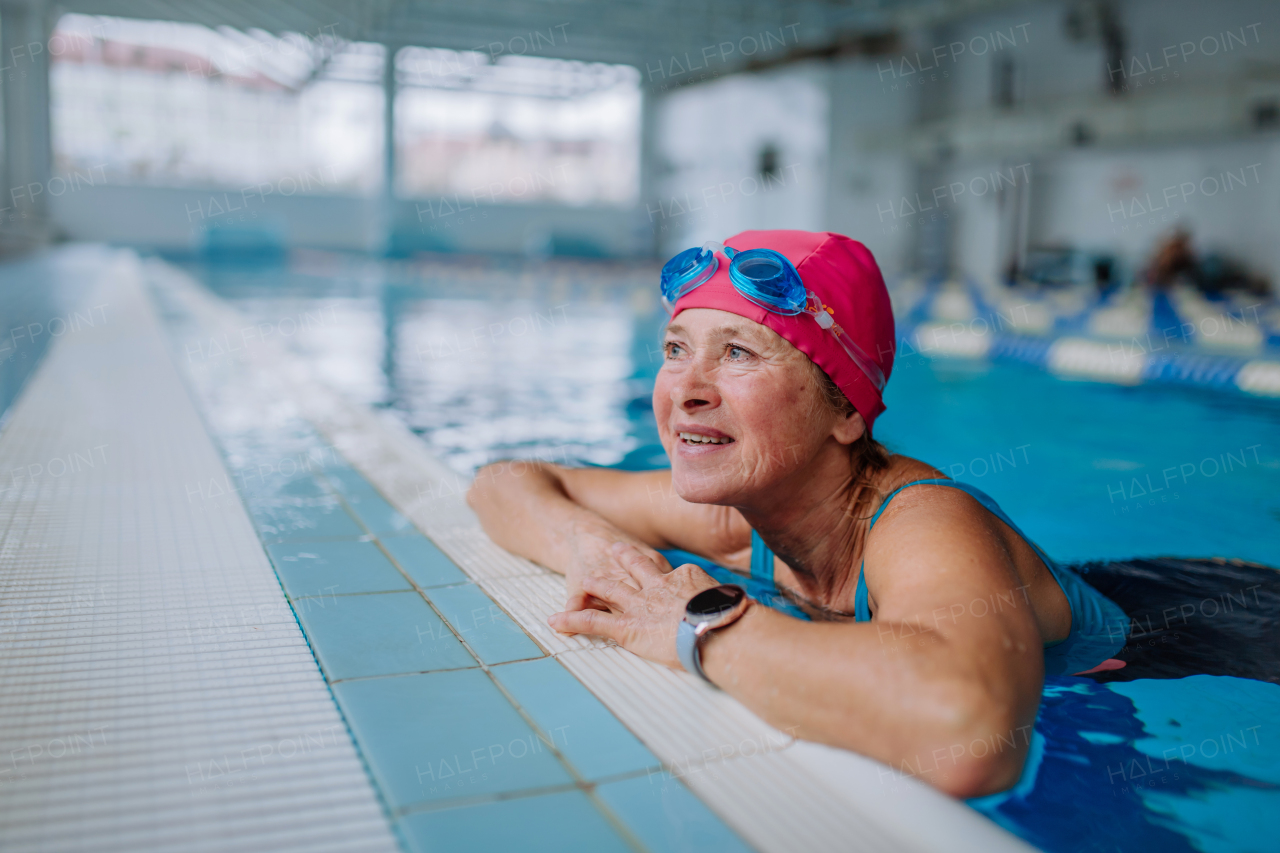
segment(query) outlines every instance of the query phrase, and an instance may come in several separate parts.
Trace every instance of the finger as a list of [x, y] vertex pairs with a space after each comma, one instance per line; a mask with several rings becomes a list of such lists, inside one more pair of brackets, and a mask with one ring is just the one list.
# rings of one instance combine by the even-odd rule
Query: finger
[[583, 609], [591, 609], [605, 611], [610, 611], [608, 604], [592, 595], [586, 595], [586, 607]]
[[589, 576], [583, 579], [583, 590], [604, 603], [610, 610], [621, 611], [626, 610], [640, 592], [635, 587], [616, 578]]
[[621, 626], [621, 617], [616, 614], [598, 610], [588, 609], [578, 611], [557, 613], [548, 618], [548, 624], [556, 631], [567, 634], [575, 634], [579, 633], [593, 635], [615, 640]]
[[612, 551], [616, 560], [643, 588], [648, 582], [663, 577], [666, 573], [653, 558], [634, 546], [619, 541], [612, 546]]
[[580, 591], [571, 594], [567, 597], [564, 609], [566, 611], [574, 611], [588, 609], [605, 610], [609, 609], [606, 604], [593, 596]]

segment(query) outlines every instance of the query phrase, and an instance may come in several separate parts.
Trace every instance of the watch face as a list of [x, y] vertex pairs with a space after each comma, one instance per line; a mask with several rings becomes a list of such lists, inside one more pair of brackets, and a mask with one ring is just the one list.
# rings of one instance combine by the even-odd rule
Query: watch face
[[745, 590], [741, 586], [731, 585], [722, 585], [702, 592], [692, 598], [688, 603], [686, 611], [688, 617], [695, 620], [708, 619], [719, 615], [736, 607], [746, 596]]

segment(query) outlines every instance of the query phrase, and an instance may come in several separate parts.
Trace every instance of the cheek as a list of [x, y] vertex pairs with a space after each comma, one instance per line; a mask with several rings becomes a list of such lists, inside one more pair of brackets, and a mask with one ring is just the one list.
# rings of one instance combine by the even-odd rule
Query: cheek
[[673, 406], [670, 392], [671, 381], [666, 371], [660, 371], [656, 378], [652, 400], [652, 406], [660, 434], [665, 434], [669, 417]]
[[807, 431], [808, 407], [805, 387], [785, 378], [757, 374], [743, 377], [743, 382], [724, 383], [721, 389], [725, 399], [737, 417], [753, 434], [762, 438], [798, 434]]

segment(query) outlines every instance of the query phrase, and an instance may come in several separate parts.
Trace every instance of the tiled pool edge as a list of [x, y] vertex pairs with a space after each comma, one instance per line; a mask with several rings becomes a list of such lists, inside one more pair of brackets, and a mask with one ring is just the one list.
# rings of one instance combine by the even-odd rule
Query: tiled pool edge
[[[498, 806], [502, 803], [530, 797], [556, 797], [560, 793], [572, 793], [591, 802], [596, 814], [606, 822], [598, 827], [585, 850], [612, 843], [609, 837], [633, 851], [648, 851], [638, 838], [645, 828], [630, 824], [619, 815], [618, 807], [631, 814], [633, 821], [649, 807], [634, 796], [618, 801], [613, 789], [626, 780], [662, 778], [662, 766], [657, 758], [646, 752], [647, 758], [639, 767], [589, 775], [580, 771], [566, 755], [566, 748], [557, 748], [554, 733], [548, 733], [542, 721], [536, 720], [510, 691], [504, 666], [549, 659], [547, 653], [531, 638], [525, 639], [534, 654], [521, 658], [486, 662], [479, 649], [472, 648], [453, 618], [437, 605], [436, 594], [462, 590], [467, 587], [481, 589], [459, 573], [458, 581], [424, 588], [411, 575], [410, 571], [399, 563], [387, 541], [402, 542], [409, 536], [422, 538], [422, 534], [410, 527], [387, 536], [377, 532], [359, 506], [351, 502], [351, 489], [369, 488], [367, 482], [354, 470], [339, 462], [336, 467], [321, 467], [311, 473], [314, 480], [329, 483], [338, 496], [342, 509], [364, 530], [358, 541], [376, 545], [396, 567], [405, 581], [412, 585], [412, 591], [405, 593], [419, 595], [435, 613], [440, 623], [447, 626], [472, 659], [467, 665], [453, 664], [441, 669], [336, 677], [329, 670], [325, 658], [323, 633], [317, 638], [314, 625], [308, 628], [310, 608], [298, 606], [318, 599], [313, 595], [292, 595], [278, 559], [273, 555], [281, 588], [290, 604], [299, 625], [306, 635], [318, 666], [324, 673], [335, 701], [342, 711], [354, 740], [358, 745], [369, 776], [380, 796], [388, 818], [406, 849], [421, 849], [414, 841], [409, 826], [418, 818], [444, 811], [467, 810], [475, 807]], [[553, 753], [568, 774], [563, 783], [533, 787], [527, 790], [445, 798], [435, 803], [425, 801], [407, 802], [388, 789], [385, 769], [380, 772], [377, 759], [369, 753], [369, 733], [381, 730], [365, 728], [363, 737], [361, 731], [372, 712], [352, 713], [350, 690], [362, 691], [370, 681], [390, 679], [408, 679], [433, 672], [456, 673], [480, 670], [536, 735], [535, 748], [545, 743], [547, 752]], [[305, 531], [286, 532], [271, 527], [278, 520], [268, 513], [258, 520], [264, 549], [277, 549], [285, 544], [319, 550], [338, 542], [351, 540], [327, 535], [325, 529], [316, 529], [308, 536]], [[677, 795], [675, 806], [682, 811], [682, 818], [692, 822], [690, 828], [711, 838], [716, 849], [744, 849], [727, 829], [718, 830], [697, 813], [705, 808], [686, 792], [682, 806]], [[598, 705], [598, 700], [584, 689], [558, 661], [554, 666], [563, 671], [574, 687]], [[378, 595], [374, 593], [332, 593], [330, 600]], [[522, 837], [521, 844], [530, 849], [541, 849], [540, 842]], [[247, 509], [253, 514], [253, 496], [246, 496]], [[214, 425], [207, 424], [210, 433], [216, 436], [218, 432]], [[276, 545], [271, 544], [271, 537], [266, 530], [274, 532]], [[626, 738], [633, 737], [614, 722]], [[193, 396], [200, 397], [199, 389], [193, 388]], [[255, 461], [241, 458], [241, 465]], [[502, 675], [495, 673], [495, 669], [503, 669]], [[419, 770], [418, 781], [424, 778]], [[600, 705], [602, 712], [612, 718]]]
[[[0, 614], [0, 740], [8, 747], [60, 743], [62, 751], [37, 751], [20, 778], [5, 771], [5, 796], [0, 797], [0, 832], [5, 850], [220, 850], [232, 848], [394, 850], [395, 846], [349, 740], [340, 735], [341, 719], [313, 665], [303, 637], [281, 608], [274, 576], [241, 506], [223, 503], [193, 506], [183, 496], [184, 485], [227, 473], [169, 358], [158, 319], [141, 287], [134, 255], [95, 246], [101, 257], [84, 300], [107, 307], [109, 319], [58, 339], [34, 368], [0, 433], [0, 455], [10, 468], [89, 446], [99, 450], [55, 477], [7, 483], [0, 501], [0, 581], [5, 591]], [[35, 261], [57, 270], [57, 250]], [[93, 595], [68, 600], [67, 591], [87, 588]], [[319, 735], [319, 750], [304, 741]]]
[[[397, 510], [408, 516], [541, 644], [553, 653], [660, 757], [671, 774], [685, 768], [684, 780], [750, 841], [764, 850], [845, 849], [851, 833], [861, 836], [872, 849], [921, 849], [1026, 850], [1026, 845], [961, 805], [920, 784], [903, 780], [891, 796], [924, 819], [887, 822], [872, 803], [860, 802], [824, 781], [792, 750], [790, 738], [769, 728], [735, 701], [679, 673], [645, 662], [593, 640], [556, 636], [544, 623], [564, 598], [561, 578], [498, 549], [485, 537], [461, 497], [466, 484], [430, 457], [422, 443], [398, 423], [346, 403], [316, 382], [302, 363], [282, 351], [269, 353], [265, 347], [260, 354], [265, 369], [286, 381], [307, 417]], [[152, 273], [169, 281], [232, 329], [237, 322], [229, 309], [174, 270], [152, 265]], [[842, 752], [834, 760], [884, 792], [878, 765]], [[762, 754], [736, 752], [734, 747], [751, 743], [767, 745]], [[704, 763], [693, 773], [688, 768], [698, 759]]]

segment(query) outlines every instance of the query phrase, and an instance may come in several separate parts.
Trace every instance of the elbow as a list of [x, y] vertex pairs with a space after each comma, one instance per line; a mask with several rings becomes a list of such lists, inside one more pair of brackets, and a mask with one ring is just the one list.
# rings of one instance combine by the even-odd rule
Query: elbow
[[[936, 788], [955, 798], [964, 799], [986, 796], [1004, 791], [1016, 784], [1021, 774], [1026, 756], [1026, 749], [1011, 751], [993, 755], [978, 756], [970, 754], [960, 760], [937, 780]], [[973, 746], [982, 739], [976, 737]]]
[[492, 463], [478, 469], [471, 485], [465, 495], [466, 504], [474, 511], [479, 512], [486, 505], [491, 503], [499, 487], [498, 482], [506, 467], [505, 463]]
[[1030, 745], [1034, 714], [1024, 722], [1019, 714], [983, 691], [968, 692], [966, 701], [956, 703], [951, 709], [950, 720], [957, 725], [948, 726], [947, 746], [933, 751], [935, 758], [945, 754], [946, 758], [938, 762], [939, 772], [934, 782], [936, 788], [953, 797], [964, 799], [984, 796], [1004, 791], [1016, 784], [1021, 775]]

